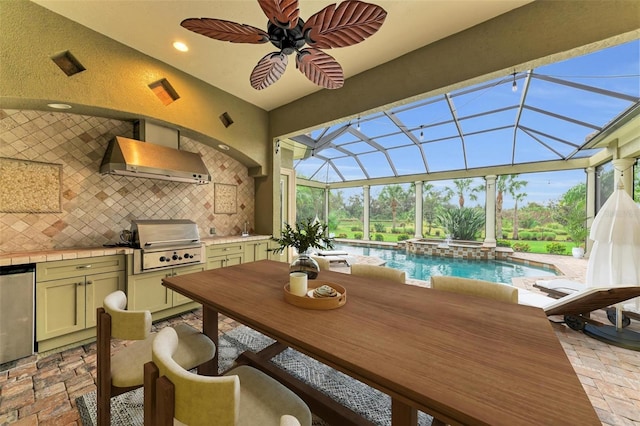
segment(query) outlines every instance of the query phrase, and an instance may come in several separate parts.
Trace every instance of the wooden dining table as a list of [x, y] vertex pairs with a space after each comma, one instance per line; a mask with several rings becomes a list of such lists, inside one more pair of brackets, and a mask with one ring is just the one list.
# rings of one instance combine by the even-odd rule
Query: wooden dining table
[[[507, 303], [331, 271], [321, 271], [317, 280], [342, 285], [347, 291], [346, 303], [339, 308], [328, 310], [305, 309], [284, 301], [284, 287], [289, 282], [289, 264], [265, 260], [163, 279], [164, 286], [203, 304], [203, 332], [218, 343], [218, 313], [238, 321], [276, 340], [281, 348], [290, 347], [318, 360], [389, 395], [392, 400], [392, 422], [393, 426], [417, 424], [417, 410], [425, 412], [448, 424], [491, 425], [602, 425], [547, 318], [540, 308]], [[290, 386], [308, 402], [312, 411], [329, 409], [320, 392], [310, 390], [272, 365], [260, 362], [260, 356], [249, 354], [248, 360]], [[328, 412], [326, 420], [335, 424], [368, 424], [346, 415], [340, 422]], [[217, 358], [201, 370], [201, 374], [218, 374]], [[266, 350], [266, 359], [274, 355]]]

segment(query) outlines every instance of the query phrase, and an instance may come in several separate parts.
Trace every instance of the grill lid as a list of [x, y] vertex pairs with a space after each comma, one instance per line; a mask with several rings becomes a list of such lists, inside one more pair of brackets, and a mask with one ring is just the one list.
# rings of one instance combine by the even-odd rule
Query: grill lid
[[197, 224], [191, 220], [183, 219], [172, 219], [168, 220], [132, 220], [131, 230], [134, 246], [144, 249], [160, 247], [174, 247], [179, 245], [200, 244], [200, 239]]

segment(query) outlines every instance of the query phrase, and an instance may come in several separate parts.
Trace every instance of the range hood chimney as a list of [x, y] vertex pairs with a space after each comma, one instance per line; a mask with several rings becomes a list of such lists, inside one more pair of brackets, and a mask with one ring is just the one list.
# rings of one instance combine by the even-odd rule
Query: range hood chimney
[[[171, 145], [171, 141], [164, 141], [163, 145], [126, 138], [118, 136], [110, 141], [100, 167], [100, 174], [108, 174], [165, 180], [196, 184], [206, 184], [211, 181], [211, 177], [201, 157], [197, 154], [177, 149], [179, 136], [175, 130], [155, 126], [160, 129], [160, 134], [169, 132], [175, 132], [175, 148], [165, 145]], [[146, 127], [144, 122], [137, 123], [138, 128], [137, 135], [148, 135], [154, 132], [139, 132], [141, 125]]]

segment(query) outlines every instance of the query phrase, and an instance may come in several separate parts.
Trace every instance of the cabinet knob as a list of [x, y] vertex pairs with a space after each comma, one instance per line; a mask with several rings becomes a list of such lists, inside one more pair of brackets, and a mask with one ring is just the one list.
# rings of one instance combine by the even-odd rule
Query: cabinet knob
[[90, 264], [86, 265], [80, 265], [75, 268], [77, 269], [87, 269], [91, 268], [92, 265]]
[[88, 285], [92, 285], [93, 283], [93, 281], [91, 280], [89, 280], [85, 283]]

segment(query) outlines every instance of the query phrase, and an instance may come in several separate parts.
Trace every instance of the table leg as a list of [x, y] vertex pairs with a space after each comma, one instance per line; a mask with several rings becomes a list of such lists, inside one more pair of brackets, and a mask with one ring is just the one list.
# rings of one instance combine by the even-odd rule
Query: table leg
[[400, 426], [398, 425], [406, 426], [417, 426], [417, 411], [415, 408], [408, 405], [392, 397], [392, 426]]
[[203, 333], [211, 339], [215, 345], [216, 349], [215, 354], [213, 359], [201, 365], [198, 369], [198, 373], [202, 375], [213, 376], [218, 376], [218, 356], [219, 352], [218, 337], [218, 311], [207, 307], [203, 305], [203, 317], [202, 321], [203, 325]]

